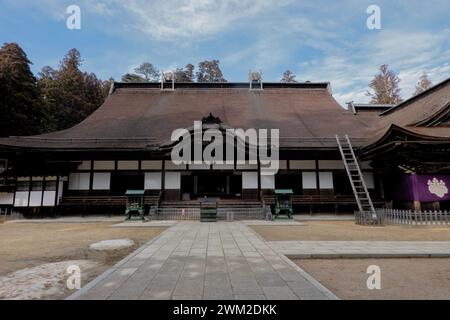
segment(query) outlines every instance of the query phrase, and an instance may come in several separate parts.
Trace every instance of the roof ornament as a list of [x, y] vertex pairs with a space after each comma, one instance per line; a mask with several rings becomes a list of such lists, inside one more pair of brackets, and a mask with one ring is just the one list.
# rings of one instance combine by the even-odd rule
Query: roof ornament
[[263, 90], [262, 75], [262, 71], [251, 71], [250, 69], [249, 74], [249, 80], [250, 90]]
[[167, 90], [174, 91], [175, 87], [175, 76], [174, 72], [170, 71], [166, 72], [162, 72], [161, 77], [161, 90]]
[[213, 114], [212, 113], [208, 113], [210, 114], [206, 117], [203, 117], [202, 120], [202, 124], [221, 124], [222, 122], [222, 120], [218, 117], [213, 116]]

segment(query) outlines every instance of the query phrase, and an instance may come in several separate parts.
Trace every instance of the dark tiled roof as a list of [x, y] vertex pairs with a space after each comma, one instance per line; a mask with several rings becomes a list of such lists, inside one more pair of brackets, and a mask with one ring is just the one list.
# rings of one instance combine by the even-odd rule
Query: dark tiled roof
[[[348, 134], [356, 147], [372, 143], [384, 135], [392, 125], [413, 129], [417, 123], [442, 113], [450, 104], [450, 81], [447, 80], [434, 88], [387, 111], [380, 116], [372, 112], [363, 112], [355, 114], [342, 108], [332, 96], [328, 83], [264, 83], [264, 90], [249, 90], [249, 83], [177, 83], [174, 90], [160, 90], [161, 83], [128, 84], [116, 83], [113, 92], [99, 109], [81, 123], [67, 130], [31, 137], [17, 137], [0, 139], [0, 145], [10, 147], [64, 149], [155, 149], [169, 140], [173, 129], [192, 127], [193, 121], [202, 119], [210, 114], [221, 119], [223, 124], [233, 128], [280, 129], [280, 147], [285, 148], [336, 148], [335, 134]], [[445, 129], [434, 130], [424, 127], [416, 130], [424, 135], [447, 137]]]
[[264, 84], [264, 90], [249, 90], [248, 83], [186, 84], [177, 84], [175, 91], [164, 91], [156, 84], [116, 84], [114, 91], [100, 108], [85, 120], [72, 128], [66, 130], [28, 138], [3, 139], [0, 144], [24, 147], [53, 148], [143, 148], [149, 145], [158, 145], [169, 140], [173, 129], [191, 127], [194, 120], [199, 120], [210, 114], [221, 119], [223, 123], [233, 128], [280, 129], [280, 143], [282, 147], [335, 147], [335, 134], [348, 134], [357, 141], [364, 137], [368, 127], [368, 123], [342, 108], [332, 96], [327, 83]]

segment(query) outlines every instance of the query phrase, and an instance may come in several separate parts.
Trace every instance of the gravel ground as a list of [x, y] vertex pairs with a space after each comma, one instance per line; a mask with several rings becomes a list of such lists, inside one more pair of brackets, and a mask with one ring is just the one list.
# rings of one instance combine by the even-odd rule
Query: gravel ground
[[361, 226], [357, 225], [352, 221], [301, 221], [305, 225], [299, 226], [275, 226], [250, 226], [267, 241], [311, 240], [326, 241], [339, 241], [364, 240], [393, 241], [397, 240], [412, 241], [450, 241], [450, 226], [420, 226], [416, 227], [406, 226], [387, 226], [381, 227]]
[[[341, 299], [360, 299], [364, 300], [393, 299], [407, 300], [414, 299], [426, 300], [431, 299], [450, 300], [450, 259], [425, 259], [329, 259], [294, 260], [294, 262], [324, 285]], [[366, 281], [370, 275], [366, 273], [369, 265], [378, 265], [381, 270], [381, 290], [371, 290], [367, 289]]]
[[[31, 286], [33, 279], [29, 276], [36, 270], [45, 270], [44, 274], [49, 274], [48, 269], [51, 265], [45, 265], [60, 262], [65, 263], [71, 260], [87, 260], [89, 266], [94, 266], [84, 276], [82, 285], [87, 283], [112, 265], [133, 251], [141, 245], [158, 235], [167, 228], [163, 227], [133, 228], [112, 228], [111, 226], [114, 222], [91, 223], [6, 223], [0, 224], [0, 294], [0, 298], [12, 297], [2, 289], [11, 284], [19, 276], [26, 273]], [[122, 249], [102, 251], [89, 249], [89, 245], [103, 240], [120, 239], [126, 239], [134, 241], [135, 245]], [[67, 291], [44, 296], [46, 298], [62, 298], [72, 293]], [[39, 273], [35, 272], [37, 278], [42, 277]]]

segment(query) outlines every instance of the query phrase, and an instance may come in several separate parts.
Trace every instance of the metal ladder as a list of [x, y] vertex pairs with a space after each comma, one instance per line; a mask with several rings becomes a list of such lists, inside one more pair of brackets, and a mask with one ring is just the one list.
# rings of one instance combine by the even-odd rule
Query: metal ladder
[[363, 176], [348, 135], [341, 139], [337, 134], [336, 139], [349, 180], [360, 212], [365, 213], [371, 214], [372, 218], [376, 219], [376, 212], [373, 205], [371, 198], [366, 186]]

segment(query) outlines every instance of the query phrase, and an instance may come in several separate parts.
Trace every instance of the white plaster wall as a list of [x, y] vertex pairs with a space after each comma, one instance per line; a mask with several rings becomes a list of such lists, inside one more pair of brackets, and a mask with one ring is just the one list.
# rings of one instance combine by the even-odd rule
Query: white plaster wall
[[342, 160], [319, 160], [318, 163], [319, 169], [346, 169]]
[[136, 161], [130, 160], [132, 161], [118, 161], [118, 165], [117, 166], [118, 170], [138, 170], [139, 168], [139, 161], [135, 160]]
[[242, 188], [245, 189], [257, 189], [258, 187], [258, 173], [256, 172], [242, 172]]
[[210, 165], [205, 163], [201, 164], [190, 164], [189, 166], [189, 170], [208, 170], [210, 169]]
[[93, 190], [109, 190], [110, 188], [111, 173], [109, 172], [104, 172], [100, 173], [94, 173], [93, 176]]
[[264, 189], [275, 189], [275, 176], [273, 175], [261, 175], [261, 188]]
[[115, 168], [115, 161], [111, 160], [107, 161], [94, 161], [94, 170], [114, 170]]
[[315, 189], [317, 188], [316, 173], [314, 172], [302, 172], [302, 181], [303, 189]]
[[90, 178], [90, 173], [71, 173], [69, 176], [69, 182], [68, 189], [71, 190], [89, 190]]
[[145, 174], [145, 179], [144, 186], [145, 190], [160, 190], [162, 185], [162, 173], [160, 172], [148, 172], [146, 173]]
[[233, 170], [234, 168], [234, 164], [219, 163], [217, 164], [213, 164], [213, 170]]
[[170, 190], [177, 190], [181, 188], [181, 177], [180, 172], [166, 172], [165, 175], [165, 189]]
[[[88, 161], [82, 161], [80, 165], [79, 165], [77, 169], [80, 170], [91, 170], [91, 162], [90, 160]], [[77, 160], [76, 162], [78, 162]]]
[[29, 206], [32, 207], [39, 207], [41, 206], [42, 198], [42, 191], [31, 191], [30, 193], [30, 197]]
[[165, 164], [165, 170], [186, 170], [186, 165], [184, 164], [176, 165], [170, 160], [166, 160], [164, 166]]
[[316, 164], [315, 160], [290, 160], [289, 163], [290, 169], [297, 170], [305, 169], [308, 170], [316, 169]]
[[14, 193], [0, 193], [0, 204], [3, 205], [12, 205], [14, 200]]
[[333, 177], [332, 172], [319, 172], [319, 185], [320, 189], [333, 189]]
[[162, 161], [156, 160], [145, 160], [141, 162], [141, 169], [144, 170], [162, 170]]
[[54, 206], [55, 204], [56, 191], [44, 191], [43, 206]]
[[14, 206], [17, 207], [26, 207], [28, 206], [29, 192], [25, 191], [20, 191], [15, 193], [15, 199]]

